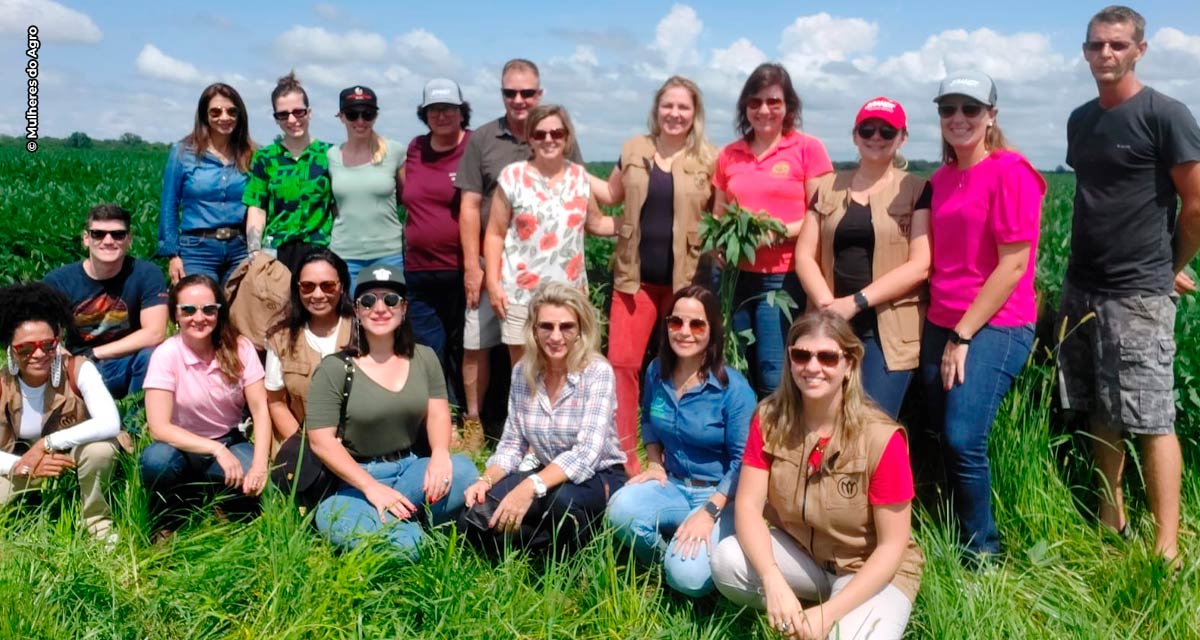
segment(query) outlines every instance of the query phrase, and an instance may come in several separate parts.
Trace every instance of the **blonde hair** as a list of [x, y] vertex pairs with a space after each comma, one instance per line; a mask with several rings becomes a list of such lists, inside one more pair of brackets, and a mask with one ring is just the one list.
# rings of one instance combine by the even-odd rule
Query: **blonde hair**
[[[800, 338], [806, 336], [822, 336], [835, 340], [848, 362], [847, 375], [843, 382], [841, 404], [834, 429], [842, 429], [844, 446], [848, 449], [860, 444], [866, 425], [872, 422], [890, 419], [867, 396], [862, 385], [861, 367], [864, 351], [863, 345], [847, 321], [836, 313], [822, 310], [809, 313], [796, 320], [787, 333], [785, 348], [789, 348]], [[757, 412], [765, 442], [777, 447], [783, 446], [794, 433], [803, 434], [803, 396], [789, 374], [785, 373], [777, 389], [760, 403]]]
[[667, 79], [655, 94], [648, 117], [648, 129], [651, 136], [656, 137], [662, 134], [658, 119], [658, 107], [666, 91], [672, 88], [682, 88], [689, 92], [693, 101], [694, 111], [692, 126], [688, 133], [685, 146], [685, 155], [708, 166], [713, 164], [717, 156], [717, 150], [708, 140], [705, 133], [705, 119], [701, 89], [688, 78], [676, 75]]
[[387, 154], [388, 148], [386, 138], [373, 132], [375, 144], [375, 150], [370, 161], [372, 165], [377, 165], [381, 164]]
[[546, 358], [537, 340], [537, 320], [539, 308], [550, 305], [569, 309], [576, 318], [578, 334], [574, 342], [569, 346], [566, 360], [568, 373], [582, 372], [595, 358], [600, 358], [600, 334], [597, 313], [585, 295], [581, 291], [561, 282], [549, 281], [541, 284], [536, 288], [528, 305], [528, 318], [524, 329], [525, 337], [524, 353], [521, 360], [526, 378], [532, 393], [536, 393], [536, 380], [547, 366]]

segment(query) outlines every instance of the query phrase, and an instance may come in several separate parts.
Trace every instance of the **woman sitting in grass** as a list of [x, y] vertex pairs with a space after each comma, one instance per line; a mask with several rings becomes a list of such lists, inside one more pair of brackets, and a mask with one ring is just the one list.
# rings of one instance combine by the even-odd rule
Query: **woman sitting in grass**
[[[911, 534], [912, 475], [904, 430], [866, 398], [860, 377], [864, 348], [845, 319], [830, 310], [805, 314], [792, 325], [787, 335], [790, 375], [760, 406], [750, 426], [736, 498], [736, 536], [719, 543], [711, 565], [717, 589], [735, 603], [766, 609], [769, 623], [786, 636], [802, 638], [901, 638], [919, 586], [923, 557]], [[803, 608], [801, 599], [813, 604]]]

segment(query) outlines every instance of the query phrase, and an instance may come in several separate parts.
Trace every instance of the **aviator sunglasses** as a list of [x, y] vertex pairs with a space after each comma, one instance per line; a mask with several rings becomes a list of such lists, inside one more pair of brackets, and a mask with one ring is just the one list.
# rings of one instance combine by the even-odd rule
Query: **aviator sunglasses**
[[371, 122], [375, 120], [378, 114], [378, 110], [369, 109], [364, 110], [351, 110], [343, 112], [343, 115], [347, 121], [355, 122], [361, 118], [367, 122]]
[[320, 282], [306, 281], [299, 281], [298, 286], [299, 290], [302, 294], [307, 295], [314, 293], [318, 287], [324, 293], [328, 295], [332, 295], [337, 293], [340, 287], [340, 283], [336, 281], [324, 281]]
[[45, 354], [51, 354], [58, 348], [58, 338], [50, 338], [42, 340], [25, 342], [11, 345], [12, 350], [21, 358], [27, 358], [33, 355], [39, 349]]
[[103, 241], [105, 237], [111, 235], [114, 241], [121, 242], [127, 239], [129, 235], [129, 230], [115, 230], [89, 229], [87, 231], [91, 240], [96, 241]]
[[216, 303], [202, 305], [180, 304], [176, 306], [182, 317], [190, 317], [194, 315], [198, 312], [202, 313], [206, 317], [215, 317], [222, 305]]
[[535, 88], [533, 89], [515, 89], [503, 88], [502, 93], [503, 97], [507, 99], [514, 99], [518, 94], [523, 98], [527, 100], [531, 99], [537, 96], [540, 90]]
[[679, 332], [683, 330], [686, 324], [690, 334], [703, 334], [707, 332], [708, 328], [708, 323], [705, 319], [697, 318], [685, 319], [678, 316], [672, 315], [666, 317], [666, 325], [669, 330], [673, 332]]
[[576, 322], [569, 322], [556, 323], [545, 321], [536, 323], [536, 329], [541, 333], [547, 335], [552, 335], [556, 329], [566, 338], [575, 334], [578, 328]]
[[888, 125], [862, 124], [856, 130], [859, 137], [865, 140], [871, 139], [877, 132], [884, 141], [892, 141], [898, 136], [899, 130]]
[[837, 365], [843, 354], [841, 351], [827, 350], [814, 351], [797, 347], [789, 347], [789, 355], [791, 362], [799, 366], [805, 366], [815, 357], [820, 365], [830, 367]]
[[294, 116], [298, 121], [304, 118], [309, 114], [310, 108], [295, 108], [297, 109], [277, 111], [273, 112], [273, 116], [276, 121], [283, 122], [288, 120], [289, 116]]
[[967, 118], [974, 118], [979, 116], [984, 110], [984, 105], [977, 103], [967, 103], [962, 105], [948, 104], [938, 104], [937, 111], [941, 118], [947, 119], [952, 117], [961, 109], [962, 114]]
[[209, 118], [218, 118], [223, 113], [234, 119], [238, 118], [240, 112], [237, 107], [210, 107], [207, 111]]
[[358, 306], [364, 309], [370, 309], [374, 307], [379, 300], [383, 300], [384, 305], [390, 309], [398, 307], [404, 299], [400, 294], [394, 293], [387, 293], [381, 296], [371, 293], [361, 295], [357, 300]]

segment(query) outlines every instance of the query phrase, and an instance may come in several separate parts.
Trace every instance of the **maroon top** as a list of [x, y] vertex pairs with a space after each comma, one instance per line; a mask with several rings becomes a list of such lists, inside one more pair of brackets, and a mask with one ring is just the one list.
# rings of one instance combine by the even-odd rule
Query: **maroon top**
[[405, 180], [401, 201], [407, 212], [405, 228], [405, 270], [412, 271], [462, 270], [462, 261], [458, 219], [462, 194], [454, 185], [455, 174], [470, 136], [468, 130], [458, 145], [449, 151], [439, 152], [431, 148], [428, 134], [415, 137], [408, 146], [405, 163]]

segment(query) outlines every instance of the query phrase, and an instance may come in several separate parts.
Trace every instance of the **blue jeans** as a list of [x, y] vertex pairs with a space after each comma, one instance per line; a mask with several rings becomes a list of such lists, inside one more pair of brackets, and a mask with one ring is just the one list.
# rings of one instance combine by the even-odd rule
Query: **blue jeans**
[[710, 565], [710, 553], [720, 541], [734, 533], [733, 502], [729, 501], [715, 525], [706, 546], [702, 544], [695, 558], [685, 557], [670, 549], [670, 539], [687, 518], [700, 510], [706, 501], [715, 493], [716, 487], [690, 487], [670, 475], [665, 486], [655, 481], [627, 484], [612, 496], [607, 509], [607, 519], [614, 528], [618, 540], [632, 547], [639, 560], [648, 563], [662, 562], [666, 580], [673, 589], [691, 597], [699, 597], [710, 593], [714, 587]]
[[1034, 329], [1032, 324], [1012, 327], [985, 325], [972, 339], [967, 353], [964, 383], [946, 391], [941, 380], [940, 363], [950, 331], [926, 321], [921, 345], [920, 368], [932, 424], [941, 429], [942, 445], [955, 512], [959, 521], [961, 541], [970, 553], [998, 553], [1000, 549], [997, 527], [992, 513], [988, 437], [1002, 400], [1025, 365], [1032, 348]]
[[[224, 504], [233, 512], [247, 513], [253, 511], [258, 499], [242, 495], [240, 488], [224, 488], [225, 472], [213, 456], [183, 451], [165, 442], [154, 441], [141, 452], [139, 467], [143, 485], [149, 496], [151, 514], [158, 515], [169, 511], [178, 513], [183, 507], [194, 506], [214, 490], [227, 492], [234, 497]], [[237, 429], [216, 440], [224, 444], [240, 463], [244, 472], [248, 472], [253, 462], [254, 448]]]
[[405, 277], [409, 292], [408, 299], [408, 317], [411, 323], [416, 342], [428, 346], [437, 353], [446, 378], [450, 404], [460, 406], [456, 381], [460, 379], [459, 365], [461, 361], [465, 305], [465, 291], [463, 287], [463, 272], [456, 270], [438, 270], [434, 271], [405, 271]]
[[861, 369], [863, 387], [870, 398], [893, 419], [897, 419], [913, 375], [913, 370], [888, 370], [877, 332], [865, 336], [859, 336], [863, 342], [865, 351]]
[[182, 234], [179, 237], [179, 256], [183, 262], [184, 270], [187, 275], [200, 274], [208, 275], [219, 283], [223, 283], [227, 277], [248, 255], [245, 238], [240, 236], [227, 240]]
[[142, 390], [143, 385], [151, 355], [154, 347], [146, 347], [134, 353], [116, 358], [96, 360], [95, 364], [107, 388], [114, 399], [119, 399]]
[[419, 519], [426, 519], [433, 526], [454, 520], [465, 504], [465, 491], [480, 475], [470, 459], [457, 454], [451, 456], [452, 479], [448, 494], [432, 506], [426, 502], [423, 487], [425, 473], [430, 459], [411, 454], [396, 461], [374, 460], [360, 463], [361, 467], [376, 480], [404, 495], [420, 511], [428, 510], [428, 514], [420, 513], [407, 520], [400, 520], [386, 512], [382, 523], [375, 507], [367, 499], [362, 491], [344, 483], [335, 494], [322, 501], [317, 508], [315, 519], [319, 531], [335, 545], [353, 548], [373, 533], [381, 533], [386, 540], [416, 559], [418, 546], [424, 534]]
[[358, 274], [362, 269], [377, 263], [382, 263], [402, 271], [404, 263], [403, 258], [403, 253], [390, 256], [366, 259], [350, 259], [344, 258], [347, 263], [352, 290], [357, 283]]
[[764, 274], [740, 271], [738, 277], [733, 300], [734, 310], [732, 319], [733, 331], [739, 333], [751, 329], [756, 340], [745, 349], [750, 382], [760, 398], [772, 393], [777, 387], [785, 370], [785, 337], [791, 323], [780, 309], [768, 301], [768, 293], [782, 290], [787, 292], [798, 306], [792, 309], [793, 320], [802, 315], [806, 305], [806, 296], [795, 273], [790, 271], [785, 274]]

